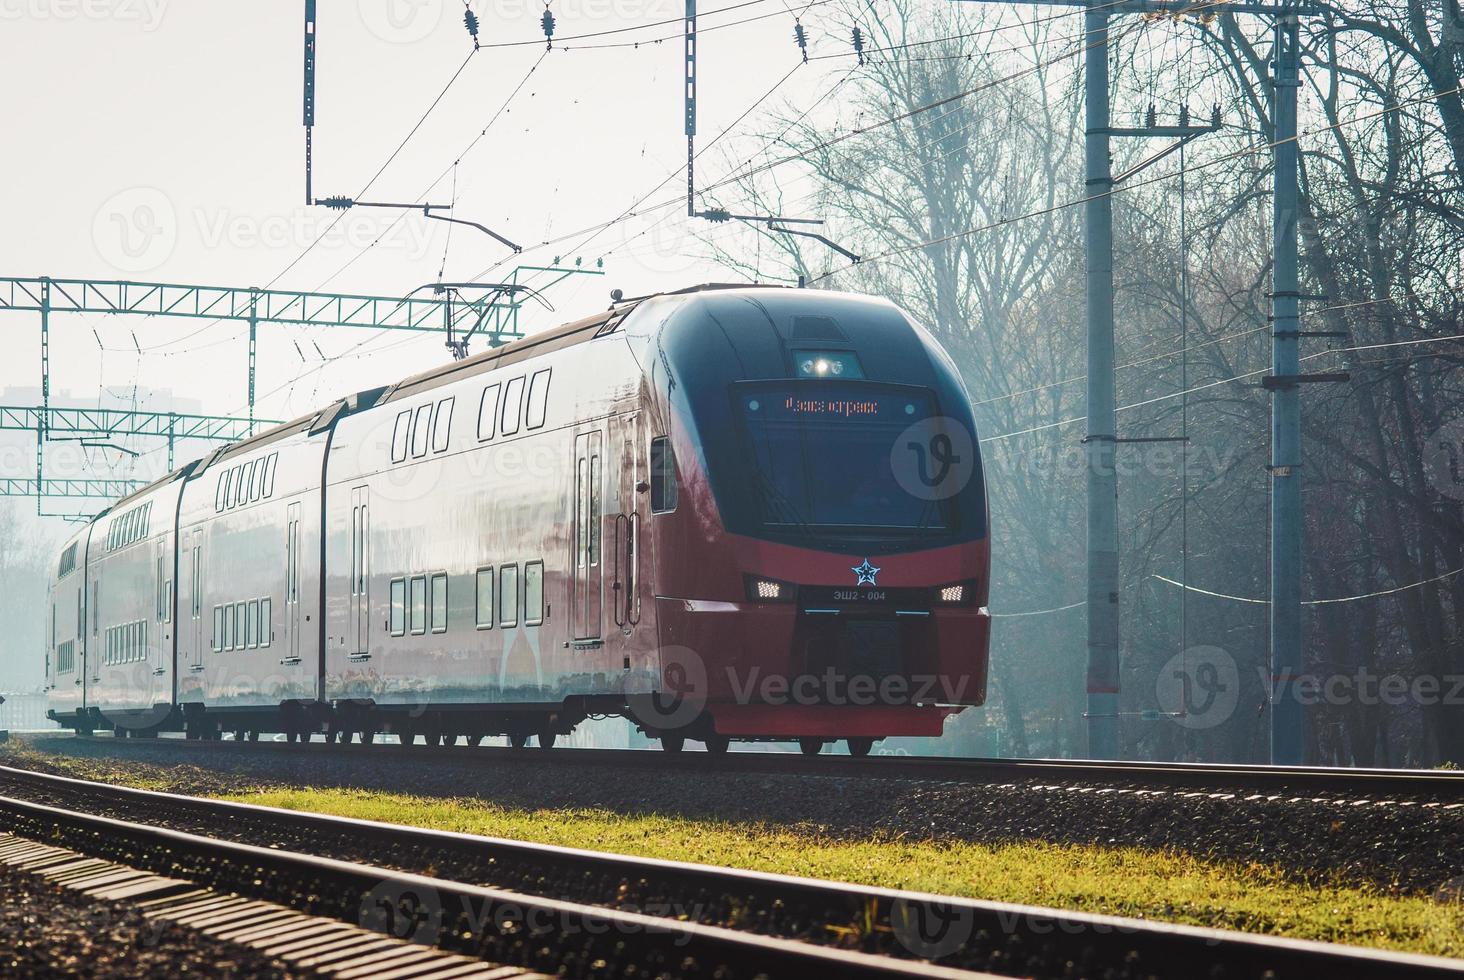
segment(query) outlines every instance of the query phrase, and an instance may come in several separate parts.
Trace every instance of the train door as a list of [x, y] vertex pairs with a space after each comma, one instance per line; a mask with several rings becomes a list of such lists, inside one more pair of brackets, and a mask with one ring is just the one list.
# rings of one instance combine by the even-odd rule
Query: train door
[[354, 641], [350, 651], [353, 655], [369, 653], [368, 545], [369, 540], [368, 487], [360, 486], [352, 489], [351, 570], [351, 621], [347, 628]]
[[[172, 599], [172, 583], [169, 557], [171, 550], [168, 533], [163, 533], [155, 544], [154, 566], [155, 578], [154, 642], [155, 648], [152, 673], [154, 677], [164, 676], [167, 672], [166, 659], [171, 651]], [[154, 700], [168, 694], [154, 689]]]
[[299, 594], [300, 566], [300, 502], [293, 502], [288, 506], [287, 521], [285, 603], [284, 613], [285, 653], [282, 663], [295, 664], [300, 662], [300, 617]]
[[189, 588], [190, 597], [189, 614], [187, 625], [191, 668], [202, 669], [205, 645], [205, 632], [203, 612], [204, 602], [203, 596], [204, 578], [202, 560], [203, 528], [194, 528], [186, 537], [187, 546], [183, 552], [185, 567], [183, 571]]
[[610, 593], [614, 622], [624, 635], [630, 635], [640, 620], [641, 516], [639, 512], [640, 494], [636, 491], [640, 481], [638, 441], [639, 415], [633, 415], [612, 420], [612, 445], [609, 455], [614, 461], [615, 470], [609, 475], [609, 482], [615, 489], [619, 507], [612, 524], [611, 561], [612, 583]]
[[575, 514], [574, 521], [574, 552], [572, 564], [572, 603], [575, 640], [596, 640], [602, 636], [602, 562], [601, 547], [603, 502], [602, 433], [596, 430], [576, 436], [575, 446], [574, 487]]

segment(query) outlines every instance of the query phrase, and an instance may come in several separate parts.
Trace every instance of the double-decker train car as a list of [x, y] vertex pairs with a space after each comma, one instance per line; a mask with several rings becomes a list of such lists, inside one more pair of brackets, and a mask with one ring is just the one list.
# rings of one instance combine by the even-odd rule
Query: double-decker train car
[[114, 505], [66, 543], [52, 588], [48, 672], [54, 720], [83, 732], [107, 726], [123, 734], [257, 737], [260, 732], [373, 741], [380, 732], [431, 744], [496, 735], [547, 746], [590, 716], [623, 715], [674, 752], [690, 738], [721, 752], [733, 741], [797, 741], [810, 753], [841, 739], [858, 755], [886, 736], [940, 734], [946, 717], [986, 697], [988, 531], [984, 481], [967, 394], [951, 361], [925, 331], [890, 303], [849, 294], [761, 287], [701, 287], [613, 304], [609, 310], [335, 404], [212, 453]]

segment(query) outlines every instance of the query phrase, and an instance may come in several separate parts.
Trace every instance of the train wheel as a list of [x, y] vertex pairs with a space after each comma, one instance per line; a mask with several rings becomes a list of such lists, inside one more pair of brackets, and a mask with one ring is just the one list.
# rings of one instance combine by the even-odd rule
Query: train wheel
[[704, 740], [706, 749], [709, 753], [719, 755], [726, 754], [730, 746], [730, 738], [722, 735], [711, 735]]
[[516, 749], [522, 749], [527, 745], [528, 737], [525, 733], [514, 732], [509, 734], [508, 738], [511, 746]]
[[799, 744], [802, 754], [809, 756], [815, 756], [821, 753], [825, 743], [823, 739], [819, 738], [806, 738], [799, 739]]
[[680, 753], [684, 746], [684, 737], [677, 735], [664, 735], [660, 737], [663, 750], [669, 753]]
[[553, 749], [557, 739], [557, 734], [551, 730], [540, 731], [538, 738], [538, 744], [541, 749]]
[[875, 740], [871, 737], [851, 737], [846, 740], [850, 756], [859, 757], [864, 757], [869, 755], [871, 751]]

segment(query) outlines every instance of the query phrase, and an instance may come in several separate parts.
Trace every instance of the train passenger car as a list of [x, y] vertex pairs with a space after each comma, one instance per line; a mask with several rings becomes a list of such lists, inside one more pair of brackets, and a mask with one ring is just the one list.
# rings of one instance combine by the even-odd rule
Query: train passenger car
[[85, 582], [86, 556], [92, 525], [88, 524], [75, 532], [63, 543], [55, 573], [48, 591], [49, 619], [47, 625], [46, 685], [49, 709], [80, 718], [85, 702], [86, 661], [87, 657], [85, 623]]
[[327, 466], [326, 699], [369, 713], [364, 725], [403, 732], [415, 726], [428, 738], [505, 733], [518, 744], [534, 734], [545, 746], [593, 712], [623, 713], [627, 675], [654, 678], [654, 623], [641, 623], [638, 611], [650, 593], [629, 572], [645, 509], [636, 488], [645, 476], [638, 367], [611, 317], [598, 316], [400, 383], [370, 408], [337, 423]]
[[[178, 596], [159, 624], [177, 663], [169, 724], [205, 737], [275, 731], [336, 737], [392, 731], [405, 743], [502, 734], [547, 745], [591, 715], [625, 715], [671, 751], [693, 738], [720, 752], [733, 740], [798, 740], [808, 752], [840, 738], [859, 754], [887, 735], [938, 735], [947, 716], [985, 698], [989, 553], [984, 482], [968, 398], [952, 362], [930, 336], [891, 304], [866, 297], [800, 290], [706, 287], [611, 305], [611, 310], [335, 404], [323, 411], [219, 451], [143, 493], [173, 501]], [[157, 699], [160, 682], [139, 675], [55, 699], [54, 718], [74, 726]], [[95, 574], [105, 590], [140, 594], [149, 584], [138, 568], [98, 558]], [[110, 536], [115, 507], [90, 532]]]
[[175, 661], [173, 640], [175, 533], [179, 498], [189, 469], [184, 468], [116, 503], [94, 523], [85, 572], [91, 655], [87, 660], [86, 701], [98, 725], [109, 725], [122, 734], [153, 734], [168, 722], [173, 706]]
[[256, 735], [261, 730], [305, 731], [320, 697], [319, 664], [321, 517], [321, 482], [330, 423], [346, 404], [337, 405], [224, 448], [207, 458], [189, 479], [180, 511], [180, 618], [178, 703], [188, 730], [210, 737], [221, 729]]

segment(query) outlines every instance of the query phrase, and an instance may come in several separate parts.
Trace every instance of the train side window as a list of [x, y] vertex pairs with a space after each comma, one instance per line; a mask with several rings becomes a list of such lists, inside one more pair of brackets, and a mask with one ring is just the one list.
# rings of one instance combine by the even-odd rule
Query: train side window
[[390, 595], [389, 630], [391, 636], [404, 636], [406, 631], [406, 578], [397, 578], [390, 581]]
[[235, 468], [236, 470], [235, 489], [234, 494], [235, 506], [243, 506], [247, 501], [246, 496], [247, 492], [246, 471], [245, 465], [241, 464]]
[[494, 620], [494, 570], [492, 566], [477, 569], [476, 576], [476, 606], [475, 613], [477, 629], [492, 629]]
[[267, 498], [273, 496], [274, 490], [275, 474], [278, 458], [278, 452], [275, 452], [266, 458], [266, 472], [264, 486], [264, 496]]
[[446, 631], [448, 626], [448, 577], [445, 572], [432, 574], [430, 591], [431, 603], [431, 632], [436, 633], [442, 633]]
[[544, 568], [542, 560], [526, 563], [524, 567], [524, 622], [526, 626], [537, 626], [542, 624], [544, 619], [543, 590]]
[[524, 380], [523, 375], [510, 380], [505, 386], [500, 417], [500, 433], [506, 436], [515, 434], [519, 430], [522, 411]]
[[255, 482], [254, 477], [256, 463], [252, 461], [242, 465], [241, 483], [237, 497], [238, 504], [242, 505], [252, 502], [254, 498], [253, 494]]
[[244, 649], [247, 645], [246, 641], [248, 606], [247, 601], [240, 601], [235, 604], [234, 610], [235, 626], [234, 631], [235, 649]]
[[257, 500], [263, 499], [265, 495], [265, 483], [266, 473], [269, 462], [269, 457], [264, 457], [257, 462], [253, 480], [254, 486], [252, 494], [252, 499]]
[[218, 652], [222, 649], [223, 637], [223, 611], [222, 606], [215, 606], [213, 609], [213, 629], [211, 647], [214, 652]]
[[258, 618], [258, 600], [250, 600], [245, 608], [244, 647], [251, 649], [256, 648], [258, 644], [257, 622]]
[[427, 592], [427, 582], [425, 576], [415, 576], [411, 579], [410, 596], [411, 600], [409, 629], [413, 635], [420, 635], [426, 632]]
[[234, 469], [230, 468], [225, 470], [222, 476], [222, 481], [224, 486], [223, 499], [223, 510], [232, 509], [234, 497]]
[[496, 433], [496, 426], [497, 414], [501, 384], [495, 383], [485, 387], [481, 396], [477, 430], [477, 437], [480, 442], [492, 439]]
[[526, 426], [530, 430], [540, 428], [545, 424], [547, 413], [547, 399], [552, 369], [546, 368], [535, 372], [532, 376], [529, 385]]
[[438, 402], [432, 428], [432, 453], [444, 453], [449, 448], [451, 423], [455, 398], [449, 397]]
[[221, 512], [224, 508], [224, 473], [219, 473], [216, 478], [215, 506], [216, 512]]
[[499, 597], [499, 627], [516, 627], [518, 618], [518, 565], [505, 565], [500, 568]]
[[231, 604], [221, 607], [221, 613], [222, 627], [220, 643], [220, 651], [229, 651], [233, 649], [233, 608]]
[[419, 407], [416, 411], [412, 431], [411, 455], [415, 458], [424, 456], [427, 452], [429, 443], [432, 405], [428, 403]]
[[270, 597], [264, 597], [259, 600], [258, 646], [265, 649], [272, 644], [272, 601]]
[[403, 461], [407, 458], [411, 421], [411, 409], [400, 411], [396, 417], [391, 444], [391, 462], [398, 463]]
[[676, 510], [678, 491], [678, 483], [674, 452], [668, 437], [657, 437], [651, 441], [650, 473], [651, 477], [651, 505], [653, 513], [664, 513]]

